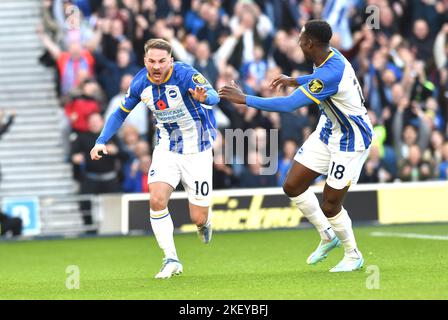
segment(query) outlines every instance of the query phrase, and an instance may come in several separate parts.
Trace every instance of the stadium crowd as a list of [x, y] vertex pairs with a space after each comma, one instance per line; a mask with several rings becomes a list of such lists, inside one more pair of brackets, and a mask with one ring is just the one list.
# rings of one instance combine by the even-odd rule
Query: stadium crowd
[[[46, 50], [39, 61], [56, 69], [61, 106], [65, 109], [69, 160], [73, 162], [77, 178], [81, 181], [81, 192], [88, 193], [147, 191], [146, 180], [155, 141], [152, 115], [141, 105], [126, 119], [127, 124], [110, 144], [110, 157], [100, 164], [92, 162], [88, 155], [106, 119], [125, 95], [133, 76], [143, 65], [144, 42], [151, 38], [163, 38], [171, 42], [175, 59], [192, 65], [204, 75], [217, 90], [234, 79], [247, 93], [267, 97], [290, 93], [293, 88], [279, 93], [271, 90], [268, 83], [279, 73], [296, 76], [311, 73], [313, 66], [306, 61], [298, 45], [298, 36], [301, 26], [310, 19], [324, 19], [331, 24], [334, 32], [331, 44], [345, 55], [356, 71], [376, 134], [360, 182], [416, 181], [448, 179], [448, 132], [447, 128], [448, 94], [448, 1], [424, 0], [349, 0], [345, 1], [327, 0], [191, 0], [44, 0], [42, 9], [44, 21], [36, 30]], [[220, 133], [215, 145], [214, 188], [261, 187], [281, 185], [296, 150], [313, 130], [319, 117], [319, 109], [314, 105], [300, 109], [292, 114], [268, 113], [222, 101], [215, 108]], [[249, 165], [224, 164], [225, 128], [234, 129], [253, 129], [258, 146], [269, 146], [269, 129], [279, 129], [279, 168], [277, 176], [259, 175], [267, 154], [263, 147], [246, 155]], [[375, 6], [373, 12], [365, 8]]]

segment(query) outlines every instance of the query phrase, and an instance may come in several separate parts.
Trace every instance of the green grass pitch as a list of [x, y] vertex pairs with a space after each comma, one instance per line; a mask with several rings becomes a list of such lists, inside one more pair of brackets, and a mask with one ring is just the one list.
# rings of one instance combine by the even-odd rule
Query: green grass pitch
[[[0, 299], [180, 299], [184, 300], [205, 299], [275, 299], [448, 299], [448, 241], [390, 237], [374, 237], [370, 234], [377, 231], [442, 235], [448, 236], [448, 224], [364, 227], [355, 228], [359, 246], [367, 262], [362, 271], [334, 275], [328, 272], [342, 257], [344, 249], [340, 248], [332, 252], [328, 258], [318, 265], [308, 266], [305, 262], [308, 255], [316, 246], [319, 240], [316, 232], [312, 229], [224, 233], [215, 233], [211, 245], [202, 244], [195, 234], [183, 234], [175, 236], [178, 252], [184, 267], [184, 274], [167, 280], [152, 279], [161, 265], [161, 253], [152, 236], [100, 238], [86, 238], [80, 239], [0, 242]], [[68, 290], [66, 286], [66, 267], [70, 265], [78, 265], [80, 272], [80, 289]], [[380, 286], [376, 289], [367, 289], [373, 275]], [[367, 273], [369, 266], [377, 266], [380, 274]]]

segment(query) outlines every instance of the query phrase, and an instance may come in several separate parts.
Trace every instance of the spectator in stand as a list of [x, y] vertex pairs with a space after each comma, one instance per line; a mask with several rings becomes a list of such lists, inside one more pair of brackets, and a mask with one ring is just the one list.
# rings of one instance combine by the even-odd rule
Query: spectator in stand
[[169, 0], [165, 3], [167, 4], [167, 9], [164, 17], [166, 21], [168, 26], [176, 30], [177, 31], [183, 28], [185, 12], [182, 0]]
[[145, 193], [149, 192], [148, 183], [148, 175], [151, 164], [151, 155], [143, 155], [135, 161], [130, 169], [129, 175], [125, 176], [125, 179], [123, 183], [123, 191], [131, 193]]
[[194, 35], [198, 35], [197, 34], [201, 28], [205, 25], [205, 21], [201, 18], [200, 13], [201, 6], [202, 4], [202, 0], [192, 0], [191, 2], [191, 6], [190, 10], [187, 11], [185, 18], [185, 27], [186, 31]]
[[126, 41], [121, 43], [116, 57], [116, 61], [110, 61], [100, 54], [95, 54], [99, 67], [101, 70], [98, 75], [99, 81], [103, 87], [108, 99], [111, 99], [115, 96], [120, 93], [120, 81], [125, 74], [135, 75], [140, 69], [132, 60], [132, 47], [130, 42]]
[[127, 154], [128, 152], [129, 158], [135, 158], [135, 150], [137, 145], [140, 140], [139, 132], [137, 128], [131, 125], [124, 125], [121, 130], [120, 133], [121, 138], [124, 143], [124, 149]]
[[231, 29], [242, 28], [244, 31], [236, 46], [235, 50], [228, 62], [238, 70], [245, 64], [254, 60], [254, 46], [257, 44], [265, 48], [269, 46], [271, 39], [271, 35], [273, 28], [272, 24], [266, 16], [260, 12], [259, 7], [254, 3], [250, 2], [238, 1], [235, 7], [235, 15], [230, 20], [229, 25]]
[[346, 1], [328, 0], [325, 4], [322, 14], [322, 19], [326, 20], [331, 26], [335, 34], [339, 34], [341, 41], [341, 45], [344, 50], [350, 49], [353, 45], [352, 33], [350, 29], [349, 10], [350, 5], [351, 7], [351, 1]]
[[48, 35], [44, 33], [41, 27], [37, 29], [40, 40], [43, 44], [55, 61], [59, 72], [60, 82], [60, 92], [62, 96], [66, 95], [80, 83], [79, 75], [81, 70], [85, 71], [89, 77], [94, 77], [94, 68], [95, 60], [89, 51], [83, 48], [80, 42], [76, 40], [74, 40], [68, 44], [68, 51], [63, 51]]
[[435, 40], [434, 47], [434, 53], [433, 51], [436, 66], [439, 72], [441, 72], [447, 66], [448, 46], [448, 23], [447, 23], [445, 24], [444, 24], [437, 36]]
[[217, 50], [222, 43], [224, 38], [230, 34], [230, 30], [226, 27], [223, 24], [217, 7], [212, 4], [205, 2], [202, 5], [200, 13], [201, 13], [201, 18], [207, 23], [197, 32], [197, 37], [199, 41], [205, 41], [209, 43], [210, 47], [213, 52]]
[[431, 134], [430, 147], [423, 152], [422, 158], [426, 161], [430, 162], [435, 171], [435, 177], [438, 177], [440, 173], [439, 174], [440, 165], [443, 161], [443, 146], [445, 141], [443, 134], [439, 131], [433, 131]]
[[[409, 107], [409, 100], [403, 99], [403, 100], [398, 107], [394, 119], [394, 133], [395, 149], [397, 160], [398, 162], [405, 158], [408, 158], [410, 148], [413, 144], [417, 144], [421, 150], [426, 150], [429, 144], [430, 132], [430, 128], [427, 122], [423, 117], [423, 112], [417, 103], [413, 103], [413, 106]], [[403, 124], [404, 120], [404, 112], [408, 110], [412, 116], [416, 116], [418, 127], [413, 124]], [[410, 108], [413, 110], [409, 111]]]
[[[136, 106], [126, 119], [125, 123], [137, 128], [139, 134], [141, 138], [146, 138], [148, 133], [149, 121], [149, 112], [147, 107], [141, 102], [138, 106]], [[127, 92], [133, 78], [133, 75], [129, 74], [125, 74], [121, 79], [120, 88], [120, 93], [113, 97], [110, 101], [104, 116], [106, 120], [113, 113], [123, 100]]]
[[427, 98], [424, 107], [424, 112], [427, 119], [428, 119], [431, 130], [440, 131], [444, 129], [445, 125], [445, 121], [443, 117], [438, 103], [436, 99], [432, 97], [428, 97], [430, 98]]
[[120, 188], [118, 182], [117, 169], [120, 168], [122, 161], [127, 159], [127, 155], [119, 148], [120, 144], [115, 137], [107, 146], [108, 152], [108, 157], [105, 157], [100, 166], [97, 162], [90, 160], [90, 152], [92, 144], [94, 145], [101, 131], [104, 124], [102, 116], [98, 113], [94, 113], [90, 115], [88, 122], [89, 128], [89, 132], [80, 133], [72, 146], [72, 162], [78, 165], [82, 165], [84, 170], [83, 174], [83, 178], [81, 186], [81, 194], [93, 194], [119, 192]]
[[145, 156], [150, 155], [150, 146], [146, 141], [142, 140], [138, 140], [133, 148], [132, 152], [126, 148], [123, 148], [126, 153], [127, 151], [128, 160], [122, 165], [123, 185], [123, 190], [127, 191], [126, 190], [130, 188], [129, 185], [130, 181], [134, 181], [135, 175], [138, 170], [139, 164], [140, 159]]
[[430, 162], [422, 160], [421, 151], [419, 145], [414, 144], [409, 147], [409, 153], [407, 157], [401, 161], [399, 172], [399, 176], [400, 180], [404, 182], [415, 181], [424, 181], [429, 180], [434, 177], [433, 167], [432, 167]]
[[413, 52], [418, 60], [422, 60], [428, 63], [433, 59], [433, 51], [434, 39], [431, 34], [429, 28], [428, 24], [424, 19], [419, 19], [414, 22], [413, 29], [413, 35], [411, 39], [411, 48]]
[[296, 141], [294, 140], [286, 140], [283, 145], [283, 154], [281, 159], [279, 159], [279, 164], [277, 176], [277, 186], [283, 186], [286, 177], [292, 163], [292, 161], [297, 151], [298, 145]]
[[394, 178], [393, 174], [391, 173], [383, 159], [381, 158], [379, 145], [373, 142], [370, 152], [360, 176], [360, 182], [365, 183], [377, 183], [392, 182]]
[[69, 120], [72, 131], [79, 133], [89, 131], [89, 124], [88, 124], [90, 115], [94, 113], [98, 113], [101, 111], [101, 107], [100, 103], [95, 96], [97, 95], [96, 93], [99, 89], [98, 85], [94, 80], [86, 79], [81, 85], [81, 94], [73, 97], [67, 102], [64, 108], [65, 110], [65, 114]]
[[439, 172], [438, 178], [443, 180], [447, 180], [448, 178], [448, 141], [445, 141], [442, 148], [442, 161], [439, 166], [438, 169], [438, 174]]
[[[89, 132], [80, 133], [72, 145], [71, 159], [73, 164], [81, 167], [82, 171], [80, 191], [80, 194], [100, 194], [121, 192], [122, 190], [120, 186], [118, 173], [121, 169], [122, 163], [127, 160], [128, 156], [120, 148], [120, 143], [115, 136], [107, 145], [108, 156], [104, 158], [101, 163], [91, 160], [90, 151], [96, 140], [99, 136], [104, 125], [104, 121], [102, 117], [99, 113], [94, 113], [90, 115], [88, 122], [89, 128]], [[90, 202], [83, 202], [81, 204], [81, 208], [85, 214], [83, 217], [85, 225], [91, 225], [93, 221], [90, 212]]]
[[240, 186], [244, 188], [252, 188], [273, 187], [277, 185], [276, 176], [274, 175], [263, 175], [262, 172], [263, 165], [262, 162], [262, 156], [256, 151], [252, 151], [248, 156], [248, 164], [245, 168], [240, 177]]
[[263, 48], [259, 45], [255, 45], [254, 50], [254, 60], [249, 62], [243, 65], [243, 69], [242, 73], [244, 78], [246, 82], [250, 82], [249, 86], [251, 87], [254, 92], [260, 92], [261, 84], [265, 79], [268, 68], [268, 63], [264, 57], [264, 53]]
[[289, 43], [287, 40], [289, 36], [287, 32], [283, 30], [279, 30], [276, 34], [274, 40], [273, 57], [274, 61], [282, 70], [283, 74], [292, 74], [294, 67], [292, 61], [288, 59], [288, 54], [290, 51]]

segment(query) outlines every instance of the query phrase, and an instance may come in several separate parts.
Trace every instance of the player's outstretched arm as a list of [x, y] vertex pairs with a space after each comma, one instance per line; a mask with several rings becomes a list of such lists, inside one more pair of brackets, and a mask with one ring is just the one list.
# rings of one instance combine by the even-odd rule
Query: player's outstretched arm
[[291, 112], [301, 107], [314, 103], [300, 88], [296, 90], [290, 95], [285, 97], [263, 98], [254, 96], [246, 95], [232, 81], [232, 85], [227, 85], [219, 89], [219, 96], [222, 98], [238, 104], [245, 104], [250, 107], [265, 111], [278, 112]]
[[105, 145], [119, 129], [128, 115], [128, 113], [121, 108], [117, 108], [111, 115], [107, 121], [100, 135], [90, 153], [92, 160], [99, 160], [102, 156], [98, 153], [101, 151], [105, 154], [107, 154], [106, 146]]

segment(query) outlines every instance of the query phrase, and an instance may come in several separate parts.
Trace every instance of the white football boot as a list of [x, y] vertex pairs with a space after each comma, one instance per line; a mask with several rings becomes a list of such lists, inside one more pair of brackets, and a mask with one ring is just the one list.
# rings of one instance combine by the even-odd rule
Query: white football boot
[[344, 255], [344, 257], [336, 266], [331, 269], [330, 268], [330, 272], [349, 272], [359, 270], [363, 267], [364, 263], [364, 260], [362, 254], [356, 249], [349, 253], [351, 254], [349, 255]]
[[166, 279], [170, 278], [174, 275], [178, 275], [182, 273], [183, 272], [183, 268], [182, 264], [178, 261], [174, 259], [168, 258], [164, 258], [163, 261], [162, 267], [159, 273], [158, 272], [155, 276], [156, 279]]

